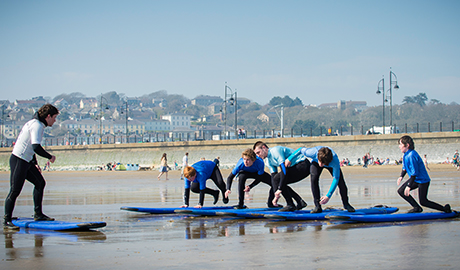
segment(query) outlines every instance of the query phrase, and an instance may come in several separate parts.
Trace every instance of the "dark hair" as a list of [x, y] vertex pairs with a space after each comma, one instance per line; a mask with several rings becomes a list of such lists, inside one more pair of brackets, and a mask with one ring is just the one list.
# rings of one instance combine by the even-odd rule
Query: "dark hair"
[[261, 141], [257, 141], [253, 146], [253, 150], [257, 149], [256, 148], [264, 146], [268, 149], [268, 147], [265, 143]]
[[45, 119], [49, 115], [53, 116], [57, 114], [59, 114], [59, 110], [54, 106], [50, 104], [45, 104], [38, 110], [38, 114], [40, 118]]
[[322, 163], [327, 166], [333, 159], [332, 150], [327, 147], [322, 147], [322, 148], [318, 150], [318, 160]]
[[406, 135], [400, 138], [398, 142], [399, 142], [405, 145], [407, 144], [409, 145], [409, 149], [414, 150], [415, 148], [414, 142], [412, 138], [410, 136]]

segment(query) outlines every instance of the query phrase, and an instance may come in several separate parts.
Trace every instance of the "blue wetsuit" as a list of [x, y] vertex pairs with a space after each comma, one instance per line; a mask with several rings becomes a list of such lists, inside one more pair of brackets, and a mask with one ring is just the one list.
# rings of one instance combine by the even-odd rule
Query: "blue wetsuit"
[[429, 185], [431, 180], [426, 170], [423, 160], [415, 150], [410, 149], [404, 153], [403, 160], [403, 169], [401, 173], [401, 177], [404, 177], [406, 173], [411, 177], [403, 184], [402, 184], [398, 190], [398, 194], [409, 203], [412, 207], [421, 209], [420, 205], [419, 205], [411, 195], [405, 197], [404, 191], [406, 187], [409, 187], [411, 190], [419, 188], [419, 196], [420, 204], [423, 206], [442, 211], [446, 211], [445, 207], [435, 202], [428, 200], [427, 196], [428, 192]]
[[[184, 180], [185, 184], [184, 186], [185, 190], [184, 195], [184, 204], [189, 206], [189, 200], [190, 190], [195, 193], [200, 193], [199, 205], [203, 206], [204, 202], [204, 194], [210, 194], [217, 198], [220, 191], [210, 189], [206, 187], [206, 180], [211, 179], [221, 191], [223, 196], [225, 192], [225, 184], [222, 177], [221, 173], [218, 167], [213, 161], [205, 161], [200, 161], [192, 165], [196, 172], [196, 177], [192, 182], [185, 178]], [[213, 204], [217, 203], [216, 199]]]
[[[325, 146], [318, 146], [310, 148], [302, 147], [297, 149], [288, 159], [291, 161], [296, 159], [300, 155], [311, 159], [311, 164], [309, 172], [311, 175], [311, 187], [315, 205], [317, 207], [321, 207], [320, 202], [321, 194], [320, 196], [319, 182], [319, 178], [322, 172], [323, 168], [319, 166], [318, 161], [318, 151]], [[344, 207], [349, 206], [348, 195], [348, 190], [343, 177], [343, 174], [340, 168], [340, 163], [339, 159], [337, 155], [332, 149], [328, 147], [331, 150], [333, 157], [332, 161], [327, 165], [323, 165], [331, 174], [333, 176], [333, 180], [330, 188], [326, 196], [330, 198], [338, 186]]]
[[250, 190], [251, 189], [261, 182], [265, 183], [270, 186], [269, 197], [267, 203], [269, 207], [273, 206], [272, 201], [274, 197], [273, 189], [271, 187], [271, 178], [269, 174], [264, 171], [265, 164], [263, 160], [259, 157], [257, 157], [252, 166], [248, 167], [244, 166], [244, 159], [242, 158], [239, 159], [235, 167], [230, 174], [227, 179], [227, 190], [231, 190], [232, 182], [236, 175], [238, 178], [238, 206], [243, 208], [244, 204], [244, 192], [246, 180], [250, 178], [256, 179], [249, 185]]

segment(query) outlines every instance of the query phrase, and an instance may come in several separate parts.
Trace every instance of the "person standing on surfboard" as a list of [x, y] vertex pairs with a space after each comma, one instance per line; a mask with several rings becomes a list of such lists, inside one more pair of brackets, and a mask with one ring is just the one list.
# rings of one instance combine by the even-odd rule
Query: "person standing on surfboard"
[[[297, 159], [299, 155], [312, 159], [307, 173], [311, 174], [311, 186], [315, 207], [310, 213], [321, 213], [322, 209], [321, 204], [326, 204], [329, 200], [337, 187], [338, 185], [344, 209], [345, 208], [348, 212], [355, 212], [355, 209], [349, 204], [348, 191], [340, 165], [340, 161], [336, 153], [331, 148], [322, 146], [318, 146], [310, 148], [303, 147], [299, 148], [286, 160], [285, 165], [287, 167], [291, 166], [291, 161]], [[327, 194], [321, 198], [319, 184], [319, 179], [324, 167], [330, 172], [333, 177], [333, 180], [330, 188]]]
[[[244, 193], [249, 191], [261, 182], [262, 182], [270, 186], [269, 197], [268, 196], [267, 206], [271, 208], [271, 207], [275, 207], [272, 202], [274, 198], [274, 194], [273, 189], [271, 183], [271, 175], [264, 171], [265, 164], [263, 160], [255, 154], [255, 152], [249, 148], [242, 152], [242, 157], [238, 161], [235, 167], [229, 175], [227, 179], [227, 191], [225, 192], [225, 196], [227, 199], [230, 193], [231, 195], [231, 188], [233, 179], [238, 175], [238, 205], [235, 206], [236, 209], [241, 209], [246, 208], [244, 205]], [[246, 186], [245, 183], [248, 178], [255, 179], [252, 183]]]
[[451, 208], [449, 204], [443, 206], [435, 202], [428, 200], [427, 196], [430, 183], [431, 180], [428, 174], [422, 159], [416, 151], [413, 139], [409, 136], [405, 135], [399, 139], [399, 148], [403, 154], [403, 166], [401, 174], [397, 181], [397, 185], [399, 186], [406, 173], [411, 177], [398, 188], [398, 194], [414, 208], [408, 211], [408, 213], [419, 213], [423, 211], [422, 208], [410, 194], [410, 191], [419, 188], [419, 200], [421, 205], [430, 208], [448, 213], [452, 212]]
[[34, 207], [34, 221], [53, 221], [54, 219], [47, 216], [42, 212], [42, 207], [43, 195], [46, 182], [42, 174], [36, 158], [36, 154], [48, 159], [51, 163], [55, 163], [56, 157], [48, 153], [41, 145], [42, 140], [45, 128], [53, 126], [59, 113], [57, 108], [50, 104], [44, 104], [35, 114], [32, 120], [28, 121], [23, 127], [17, 139], [10, 158], [10, 190], [5, 201], [5, 212], [3, 226], [4, 229], [18, 230], [19, 228], [12, 223], [12, 216], [16, 200], [22, 189], [26, 179], [34, 185], [33, 195]]
[[[286, 168], [284, 163], [286, 160], [294, 151], [293, 149], [281, 146], [276, 146], [270, 149], [263, 141], [258, 141], [253, 145], [253, 149], [257, 156], [263, 159], [267, 158], [269, 168], [271, 175], [271, 181], [273, 190], [276, 190], [274, 194], [273, 205], [276, 206], [281, 194], [285, 199], [287, 205], [279, 210], [279, 212], [299, 210], [307, 206], [307, 203], [291, 188], [287, 185], [300, 181], [308, 176], [310, 162], [304, 157], [299, 157], [293, 160], [291, 169]], [[293, 199], [297, 202], [297, 206], [294, 205]], [[282, 168], [278, 174], [278, 167]]]
[[[195, 193], [200, 193], [199, 204], [194, 208], [202, 208], [204, 204], [204, 195], [209, 194], [214, 196], [214, 205], [218, 202], [219, 195], [219, 190], [222, 191], [224, 205], [228, 203], [229, 199], [225, 197], [226, 185], [224, 181], [220, 170], [218, 166], [212, 161], [207, 160], [203, 160], [195, 163], [191, 166], [187, 166], [184, 170], [185, 183], [184, 200], [184, 204], [180, 207], [188, 207], [189, 205], [190, 190]], [[220, 189], [214, 190], [206, 187], [206, 180], [211, 179], [216, 185]]]

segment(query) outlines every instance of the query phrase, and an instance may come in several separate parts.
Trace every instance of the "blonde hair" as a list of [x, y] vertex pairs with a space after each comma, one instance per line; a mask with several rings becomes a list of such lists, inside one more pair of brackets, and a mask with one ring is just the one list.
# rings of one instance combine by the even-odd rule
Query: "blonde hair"
[[242, 152], [242, 157], [246, 156], [246, 157], [250, 159], [254, 162], [255, 161], [257, 157], [255, 153], [252, 149], [248, 148]]

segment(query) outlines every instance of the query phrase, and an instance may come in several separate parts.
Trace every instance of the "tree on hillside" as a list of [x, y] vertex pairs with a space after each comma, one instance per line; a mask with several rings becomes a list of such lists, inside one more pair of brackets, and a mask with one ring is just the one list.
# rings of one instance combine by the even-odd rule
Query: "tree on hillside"
[[274, 97], [270, 100], [269, 105], [274, 106], [282, 104], [285, 107], [292, 107], [296, 106], [303, 105], [301, 100], [297, 97], [293, 100], [288, 96], [287, 95], [283, 98], [282, 98], [278, 96]]
[[419, 105], [423, 107], [424, 106], [426, 105], [426, 101], [428, 100], [426, 93], [419, 93], [418, 95], [414, 96], [405, 96], [403, 100], [403, 104], [409, 104], [414, 103]]

